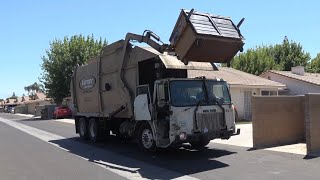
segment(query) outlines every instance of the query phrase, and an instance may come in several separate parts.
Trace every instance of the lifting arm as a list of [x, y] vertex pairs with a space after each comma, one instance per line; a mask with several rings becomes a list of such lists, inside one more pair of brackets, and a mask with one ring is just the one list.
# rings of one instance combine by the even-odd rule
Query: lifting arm
[[[124, 77], [124, 70], [126, 63], [126, 58], [128, 45], [130, 44], [130, 41], [137, 41], [140, 43], [144, 42], [159, 52], [162, 53], [167, 49], [169, 49], [169, 45], [165, 44], [160, 41], [160, 37], [156, 35], [156, 34], [149, 30], [145, 30], [143, 34], [139, 35], [131, 33], [127, 33], [124, 43], [121, 59], [119, 75], [120, 75], [120, 80], [121, 86], [130, 102], [130, 104], [126, 106], [128, 107], [129, 111], [133, 112], [133, 108], [134, 94], [128, 87], [128, 83], [126, 81]], [[159, 42], [163, 43], [162, 44], [161, 46], [158, 42]]]

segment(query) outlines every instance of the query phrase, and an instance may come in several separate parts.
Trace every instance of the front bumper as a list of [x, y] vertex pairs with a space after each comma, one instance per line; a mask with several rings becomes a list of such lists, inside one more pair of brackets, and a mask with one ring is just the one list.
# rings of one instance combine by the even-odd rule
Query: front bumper
[[196, 141], [200, 141], [200, 140], [205, 138], [206, 139], [212, 140], [218, 138], [224, 139], [228, 139], [232, 136], [239, 135], [240, 133], [240, 129], [235, 130], [237, 131], [233, 130], [222, 130], [214, 132], [202, 133], [201, 132], [192, 134], [188, 134], [186, 140], [180, 140], [179, 136], [176, 136], [176, 143], [180, 143]]

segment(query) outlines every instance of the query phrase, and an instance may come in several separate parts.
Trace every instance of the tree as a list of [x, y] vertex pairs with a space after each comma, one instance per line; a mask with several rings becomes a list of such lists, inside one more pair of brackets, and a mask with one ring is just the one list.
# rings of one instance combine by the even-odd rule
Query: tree
[[86, 63], [89, 59], [94, 57], [101, 53], [102, 48], [107, 44], [106, 41], [101, 38], [98, 40], [94, 39], [93, 35], [85, 37], [81, 35], [75, 35], [71, 37], [66, 37], [62, 40], [57, 40], [57, 39], [50, 43], [50, 48], [46, 51], [46, 55], [41, 58], [43, 62], [41, 66], [43, 71], [42, 77], [40, 79], [45, 87], [45, 91], [49, 97], [51, 97], [58, 103], [62, 102], [64, 97], [70, 96], [70, 81], [74, 68], [74, 67], [82, 65]]
[[15, 94], [15, 92], [13, 92], [12, 96], [7, 98], [8, 99], [17, 99], [18, 98]]
[[301, 65], [305, 67], [310, 59], [310, 54], [305, 52], [300, 44], [292, 41], [290, 43], [287, 37], [285, 37], [282, 44], [279, 44], [267, 46], [259, 46], [253, 49], [249, 49], [244, 53], [240, 54], [233, 59], [231, 65], [233, 68], [241, 70], [252, 74], [259, 75], [263, 72], [270, 70], [279, 70], [290, 71], [292, 67]]
[[260, 46], [253, 49], [249, 49], [244, 53], [240, 54], [234, 58], [234, 59], [231, 64], [232, 67], [239, 70], [253, 74], [258, 75], [259, 75], [264, 72], [271, 69], [276, 69], [278, 70], [282, 68], [275, 62], [273, 58], [270, 54], [271, 47], [267, 46]]
[[282, 66], [282, 70], [287, 71], [291, 71], [291, 67], [298, 66], [307, 66], [308, 61], [311, 59], [310, 54], [304, 51], [302, 45], [298, 43], [291, 41], [290, 43], [287, 37], [285, 37], [282, 44], [278, 44], [273, 47], [272, 46], [271, 54], [273, 57], [276, 63]]
[[[43, 92], [43, 85], [36, 82], [28, 86], [26, 86], [25, 85], [24, 90], [28, 91], [28, 95], [33, 95], [33, 94], [41, 92]], [[30, 93], [31, 91], [31, 94]]]
[[311, 61], [308, 65], [307, 67], [307, 71], [310, 72], [316, 73], [320, 73], [320, 53], [318, 53], [316, 57], [313, 59]]

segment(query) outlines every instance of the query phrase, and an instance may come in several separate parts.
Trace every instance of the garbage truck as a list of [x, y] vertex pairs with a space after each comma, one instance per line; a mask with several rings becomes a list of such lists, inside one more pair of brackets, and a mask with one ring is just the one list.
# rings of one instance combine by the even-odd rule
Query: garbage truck
[[[236, 26], [230, 18], [206, 13], [197, 12], [193, 10], [182, 10], [170, 38], [170, 44], [163, 43], [157, 35], [151, 31], [147, 30], [141, 35], [128, 33], [124, 40], [120, 40], [104, 47], [100, 55], [92, 59], [85, 65], [76, 67], [71, 78], [71, 92], [75, 110], [75, 130], [82, 138], [95, 142], [112, 134], [120, 137], [134, 140], [143, 151], [153, 151], [158, 148], [165, 148], [179, 146], [184, 143], [190, 143], [193, 148], [198, 149], [205, 147], [210, 141], [217, 138], [228, 139], [232, 136], [240, 134], [240, 130], [235, 127], [235, 111], [232, 102], [227, 82], [220, 78], [210, 79], [204, 77], [188, 78], [188, 70], [199, 70], [214, 71], [218, 70], [214, 63], [229, 63], [236, 53], [242, 50], [244, 39], [239, 29], [243, 20]], [[147, 47], [136, 46], [137, 43], [146, 43]]]

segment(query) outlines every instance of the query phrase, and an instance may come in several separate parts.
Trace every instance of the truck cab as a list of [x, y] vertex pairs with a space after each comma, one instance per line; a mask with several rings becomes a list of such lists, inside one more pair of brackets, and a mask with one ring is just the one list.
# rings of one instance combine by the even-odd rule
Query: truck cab
[[152, 130], [152, 134], [149, 132], [139, 134], [147, 138], [141, 138], [146, 147], [165, 147], [179, 145], [188, 142], [195, 148], [201, 148], [207, 145], [210, 140], [217, 138], [228, 139], [233, 135], [241, 132], [236, 132], [234, 108], [233, 108], [229, 91], [228, 85], [223, 79], [206, 79], [204, 76], [199, 78], [176, 78], [157, 80], [154, 84], [153, 92], [151, 92], [149, 86], [145, 85], [137, 87], [135, 103], [135, 120], [140, 121], [148, 121]]

